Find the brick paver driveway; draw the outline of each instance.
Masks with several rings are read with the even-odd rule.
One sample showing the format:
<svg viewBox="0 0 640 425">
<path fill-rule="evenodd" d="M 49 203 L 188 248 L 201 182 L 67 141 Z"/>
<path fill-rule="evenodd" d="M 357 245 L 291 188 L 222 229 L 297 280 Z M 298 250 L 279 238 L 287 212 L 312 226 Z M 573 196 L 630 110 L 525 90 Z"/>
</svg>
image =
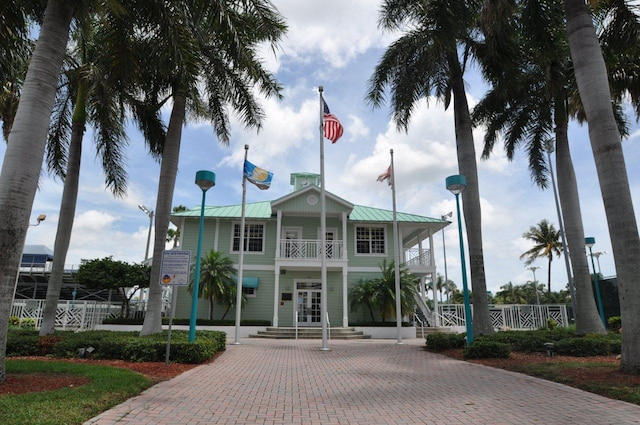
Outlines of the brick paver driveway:
<svg viewBox="0 0 640 425">
<path fill-rule="evenodd" d="M 330 351 L 320 351 L 321 340 L 276 340 L 242 339 L 240 345 L 229 345 L 227 351 L 210 364 L 197 367 L 171 380 L 157 384 L 140 395 L 90 420 L 87 424 L 183 425 L 208 424 L 301 424 L 344 425 L 401 424 L 576 424 L 640 424 L 640 406 L 612 400 L 558 384 L 522 375 L 456 360 L 424 351 L 424 339 L 409 339 L 398 345 L 395 340 L 381 340 L 329 341 Z"/>
</svg>

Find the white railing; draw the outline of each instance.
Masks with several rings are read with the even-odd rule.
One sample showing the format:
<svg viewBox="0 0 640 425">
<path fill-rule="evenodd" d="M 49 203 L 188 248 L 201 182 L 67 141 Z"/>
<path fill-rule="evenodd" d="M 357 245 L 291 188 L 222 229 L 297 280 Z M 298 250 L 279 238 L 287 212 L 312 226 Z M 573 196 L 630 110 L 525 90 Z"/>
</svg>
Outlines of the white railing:
<svg viewBox="0 0 640 425">
<path fill-rule="evenodd" d="M 430 250 L 422 250 L 422 252 L 418 249 L 413 248 L 411 249 L 406 249 L 403 251 L 405 264 L 407 267 L 426 266 L 431 266 L 431 255 Z"/>
<path fill-rule="evenodd" d="M 321 251 L 321 241 L 317 240 L 295 239 L 297 240 L 284 239 L 280 241 L 280 258 L 293 259 L 320 259 Z M 331 259 L 339 259 L 343 258 L 342 252 L 343 246 L 343 241 L 326 241 L 326 258 Z"/>
<path fill-rule="evenodd" d="M 121 303 L 113 303 L 94 301 L 63 301 L 58 303 L 55 322 L 55 328 L 61 330 L 82 330 L 93 329 L 97 324 L 101 324 L 105 318 L 117 317 L 121 310 Z M 34 320 L 36 329 L 41 328 L 45 300 L 17 300 L 12 304 L 10 316 L 18 317 L 20 321 L 27 319 Z"/>
<path fill-rule="evenodd" d="M 547 319 L 552 319 L 558 322 L 559 326 L 566 327 L 570 323 L 565 305 L 560 305 L 550 304 L 548 305 L 493 305 L 489 307 L 491 320 L 494 329 L 511 329 L 515 330 L 524 329 L 538 329 L 547 325 Z M 438 304 L 438 313 L 440 326 L 445 327 L 465 327 L 466 323 L 464 309 L 464 305 L 460 304 Z"/>
</svg>

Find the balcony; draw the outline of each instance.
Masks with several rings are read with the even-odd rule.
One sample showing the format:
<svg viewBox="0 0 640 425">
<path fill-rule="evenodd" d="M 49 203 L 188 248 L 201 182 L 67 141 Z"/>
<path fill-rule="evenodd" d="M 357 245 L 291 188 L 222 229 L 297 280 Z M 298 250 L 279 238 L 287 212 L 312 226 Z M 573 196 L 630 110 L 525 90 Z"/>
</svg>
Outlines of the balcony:
<svg viewBox="0 0 640 425">
<path fill-rule="evenodd" d="M 321 260 L 321 240 L 312 240 L 298 239 L 294 240 L 290 239 L 282 239 L 280 242 L 279 259 L 304 260 Z M 326 258 L 337 260 L 343 259 L 343 241 L 332 240 L 334 241 L 326 241 Z"/>
<path fill-rule="evenodd" d="M 432 273 L 435 269 L 435 267 L 431 260 L 431 251 L 423 249 L 421 253 L 419 249 L 412 248 L 403 250 L 403 254 L 404 264 L 411 273 L 418 275 Z"/>
</svg>

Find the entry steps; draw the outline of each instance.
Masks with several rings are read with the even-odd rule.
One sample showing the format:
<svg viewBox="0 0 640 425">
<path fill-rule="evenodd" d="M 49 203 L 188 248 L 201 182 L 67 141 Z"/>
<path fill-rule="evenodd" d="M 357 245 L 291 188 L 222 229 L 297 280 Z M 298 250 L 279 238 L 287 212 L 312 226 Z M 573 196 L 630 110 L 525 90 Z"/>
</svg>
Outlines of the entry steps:
<svg viewBox="0 0 640 425">
<path fill-rule="evenodd" d="M 257 334 L 252 334 L 248 336 L 251 338 L 291 339 L 296 339 L 296 328 L 290 327 L 267 327 L 265 331 L 258 331 Z M 333 327 L 328 329 L 328 337 L 331 339 L 370 339 L 371 335 L 365 335 L 363 331 L 357 331 L 352 327 Z M 322 328 L 297 327 L 297 339 L 322 339 Z"/>
</svg>

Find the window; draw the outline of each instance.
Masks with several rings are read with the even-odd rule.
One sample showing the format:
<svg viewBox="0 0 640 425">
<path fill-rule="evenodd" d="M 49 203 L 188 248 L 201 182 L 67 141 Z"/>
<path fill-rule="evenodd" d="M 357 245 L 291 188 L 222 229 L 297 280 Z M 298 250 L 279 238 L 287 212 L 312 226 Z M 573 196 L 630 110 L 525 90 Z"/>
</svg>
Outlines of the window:
<svg viewBox="0 0 640 425">
<path fill-rule="evenodd" d="M 262 252 L 264 245 L 264 224 L 245 224 L 244 252 Z M 239 252 L 240 240 L 240 224 L 234 224 L 233 231 L 233 241 L 232 252 Z"/>
<path fill-rule="evenodd" d="M 252 288 L 243 287 L 242 289 L 243 293 L 245 296 L 250 298 L 257 297 L 257 293 L 256 295 L 257 288 Z"/>
<path fill-rule="evenodd" d="M 385 254 L 385 232 L 383 227 L 356 227 L 356 254 Z"/>
</svg>

